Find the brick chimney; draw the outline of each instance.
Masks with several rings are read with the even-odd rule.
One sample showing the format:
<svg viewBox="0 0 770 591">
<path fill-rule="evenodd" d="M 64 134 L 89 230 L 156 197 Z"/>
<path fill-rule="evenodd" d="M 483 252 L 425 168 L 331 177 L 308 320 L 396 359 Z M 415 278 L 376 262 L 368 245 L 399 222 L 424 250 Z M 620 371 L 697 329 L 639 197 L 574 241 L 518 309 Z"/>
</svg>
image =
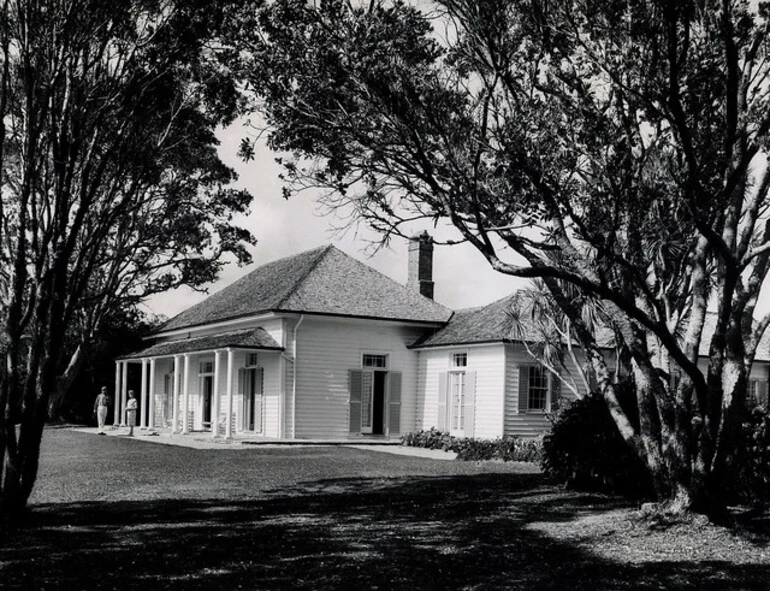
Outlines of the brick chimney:
<svg viewBox="0 0 770 591">
<path fill-rule="evenodd" d="M 407 288 L 415 291 L 428 298 L 433 299 L 434 291 L 434 283 L 432 279 L 433 253 L 433 241 L 430 235 L 425 231 L 421 234 L 413 237 L 409 239 L 408 250 L 408 271 Z"/>
</svg>

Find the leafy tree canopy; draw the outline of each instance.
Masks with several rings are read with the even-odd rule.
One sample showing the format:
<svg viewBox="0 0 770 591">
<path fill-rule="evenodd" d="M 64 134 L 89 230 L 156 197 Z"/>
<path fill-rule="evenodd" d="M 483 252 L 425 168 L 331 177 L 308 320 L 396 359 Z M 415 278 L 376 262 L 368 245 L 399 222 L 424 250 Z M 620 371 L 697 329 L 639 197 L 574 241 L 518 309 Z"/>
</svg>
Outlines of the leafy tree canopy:
<svg viewBox="0 0 770 591">
<path fill-rule="evenodd" d="M 0 316 L 5 360 L 0 381 L 0 514 L 11 515 L 25 504 L 35 480 L 40 440 L 50 394 L 55 390 L 68 336 L 87 341 L 116 307 L 133 307 L 144 297 L 182 284 L 199 287 L 215 278 L 226 255 L 247 262 L 251 233 L 232 224 L 234 215 L 246 212 L 252 196 L 231 187 L 236 175 L 217 157 L 215 129 L 236 117 L 239 98 L 236 82 L 221 58 L 221 29 L 235 6 L 229 2 L 210 3 L 198 0 L 140 0 L 115 3 L 109 0 L 2 0 L 0 14 L 0 219 Z"/>
<path fill-rule="evenodd" d="M 331 207 L 349 207 L 385 237 L 411 233 L 417 220 L 448 221 L 502 273 L 542 280 L 580 342 L 621 436 L 647 465 L 660 498 L 672 510 L 712 510 L 721 504 L 720 486 L 734 448 L 737 421 L 745 404 L 748 372 L 770 316 L 759 319 L 754 311 L 770 262 L 767 153 L 770 125 L 767 4 L 736 0 L 628 0 L 606 1 L 440 0 L 421 10 L 405 3 L 280 0 L 246 6 L 235 31 L 241 67 L 253 100 L 247 108 L 265 114 L 271 147 L 293 155 L 284 161 L 287 193 L 309 187 L 324 188 Z M 612 372 L 583 311 L 587 304 L 598 305 L 627 353 L 635 384 L 640 421 L 635 426 L 617 400 Z"/>
</svg>

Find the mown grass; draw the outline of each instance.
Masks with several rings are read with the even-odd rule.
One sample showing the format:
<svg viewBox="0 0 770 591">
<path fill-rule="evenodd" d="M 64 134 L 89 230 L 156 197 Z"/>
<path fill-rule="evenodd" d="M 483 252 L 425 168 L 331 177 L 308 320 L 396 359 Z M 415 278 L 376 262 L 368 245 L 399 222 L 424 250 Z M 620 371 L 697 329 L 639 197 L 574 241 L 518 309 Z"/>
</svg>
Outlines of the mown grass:
<svg viewBox="0 0 770 591">
<path fill-rule="evenodd" d="M 39 482 L 25 526 L 10 533 L 0 547 L 0 587 L 15 589 L 696 589 L 768 589 L 770 578 L 767 538 L 763 533 L 745 534 L 706 524 L 652 530 L 633 520 L 634 508 L 615 499 L 566 492 L 547 483 L 532 466 L 495 463 L 442 462 L 341 448 L 194 450 L 54 430 L 47 432 Z"/>
</svg>

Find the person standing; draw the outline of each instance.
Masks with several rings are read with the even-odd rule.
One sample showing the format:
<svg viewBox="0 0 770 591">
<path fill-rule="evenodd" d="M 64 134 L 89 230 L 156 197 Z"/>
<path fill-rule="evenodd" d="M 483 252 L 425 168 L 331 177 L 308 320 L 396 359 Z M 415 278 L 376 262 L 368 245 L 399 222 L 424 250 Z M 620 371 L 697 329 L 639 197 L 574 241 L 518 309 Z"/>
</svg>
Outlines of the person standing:
<svg viewBox="0 0 770 591">
<path fill-rule="evenodd" d="M 98 433 L 101 435 L 105 435 L 104 429 L 107 415 L 108 413 L 108 407 L 110 403 L 110 399 L 107 393 L 107 388 L 103 386 L 100 392 L 97 396 L 94 405 L 94 413 L 97 419 L 98 427 Z"/>
<path fill-rule="evenodd" d="M 136 420 L 138 403 L 133 390 L 128 390 L 128 399 L 126 405 L 126 420 L 129 427 L 128 437 L 134 437 L 134 428 L 136 425 Z"/>
</svg>

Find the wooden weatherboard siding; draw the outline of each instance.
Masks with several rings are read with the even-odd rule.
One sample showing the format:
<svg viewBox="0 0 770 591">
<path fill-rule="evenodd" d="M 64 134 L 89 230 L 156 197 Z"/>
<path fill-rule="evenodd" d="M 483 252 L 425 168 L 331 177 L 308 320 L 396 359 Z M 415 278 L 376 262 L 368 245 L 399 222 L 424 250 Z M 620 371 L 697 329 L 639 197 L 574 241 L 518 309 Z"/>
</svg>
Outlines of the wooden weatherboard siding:
<svg viewBox="0 0 770 591">
<path fill-rule="evenodd" d="M 474 410 L 472 414 L 473 424 L 467 431 L 477 438 L 493 438 L 502 436 L 502 424 L 501 417 L 503 409 L 505 378 L 504 374 L 505 362 L 504 346 L 500 344 L 478 346 L 419 350 L 418 373 L 417 416 L 421 418 L 416 426 L 421 429 L 438 428 L 441 422 L 439 418 L 439 395 L 441 375 L 446 375 L 451 369 L 452 355 L 456 353 L 467 353 L 466 375 L 475 374 Z"/>
<path fill-rule="evenodd" d="M 350 436 L 350 370 L 360 370 L 363 353 L 388 354 L 388 370 L 401 372 L 401 405 L 400 432 L 413 431 L 415 423 L 414 393 L 416 389 L 417 356 L 406 347 L 418 338 L 421 329 L 371 321 L 323 319 L 306 316 L 297 332 L 296 389 L 296 438 L 338 438 Z"/>
<path fill-rule="evenodd" d="M 520 400 L 519 391 L 520 385 L 519 380 L 521 368 L 533 365 L 537 365 L 537 361 L 530 356 L 521 344 L 509 344 L 505 346 L 506 384 L 506 392 L 504 418 L 504 435 L 535 436 L 542 435 L 550 429 L 550 423 L 544 413 L 526 412 L 526 401 Z M 567 402 L 574 398 L 571 392 L 562 384 L 560 388 L 560 395 L 562 403 Z M 581 394 L 585 395 L 585 389 L 579 379 L 575 378 Z M 572 360 L 566 359 L 565 363 L 569 371 L 574 372 Z M 551 376 L 552 383 L 557 380 L 556 376 Z"/>
</svg>

